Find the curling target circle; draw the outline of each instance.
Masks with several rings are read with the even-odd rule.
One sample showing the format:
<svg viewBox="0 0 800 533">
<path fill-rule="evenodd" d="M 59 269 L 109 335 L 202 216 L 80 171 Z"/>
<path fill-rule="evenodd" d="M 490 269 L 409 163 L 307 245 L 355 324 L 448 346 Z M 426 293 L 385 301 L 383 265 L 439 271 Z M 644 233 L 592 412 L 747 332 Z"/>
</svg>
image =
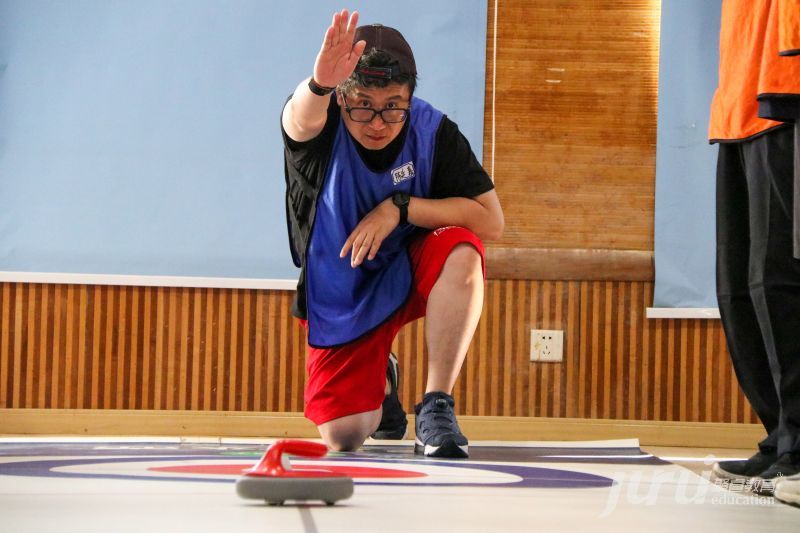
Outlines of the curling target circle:
<svg viewBox="0 0 800 533">
<path fill-rule="evenodd" d="M 325 470 L 350 476 L 357 485 L 448 486 L 471 486 L 521 488 L 573 488 L 606 487 L 613 485 L 613 480 L 603 476 L 557 468 L 510 464 L 474 463 L 466 461 L 425 461 L 399 460 L 383 461 L 372 458 L 361 460 L 350 458 L 327 458 L 319 460 L 292 460 L 292 469 Z M 11 475 L 45 477 L 97 478 L 130 480 L 232 483 L 255 463 L 245 462 L 242 457 L 228 457 L 212 456 L 200 457 L 192 456 L 134 457 L 46 458 L 5 463 L 0 464 L 0 475 Z"/>
</svg>

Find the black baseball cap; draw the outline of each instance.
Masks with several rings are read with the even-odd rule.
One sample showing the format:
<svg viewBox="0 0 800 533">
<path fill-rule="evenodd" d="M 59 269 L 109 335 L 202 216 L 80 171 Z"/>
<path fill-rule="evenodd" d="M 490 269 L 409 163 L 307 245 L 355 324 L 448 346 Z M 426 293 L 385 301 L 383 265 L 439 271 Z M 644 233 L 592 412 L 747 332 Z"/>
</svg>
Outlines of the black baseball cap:
<svg viewBox="0 0 800 533">
<path fill-rule="evenodd" d="M 374 48 L 388 53 L 393 59 L 397 60 L 397 64 L 389 68 L 367 67 L 358 65 L 355 70 L 359 74 L 369 77 L 391 79 L 394 75 L 401 74 L 416 76 L 417 72 L 413 53 L 410 46 L 398 30 L 381 24 L 374 24 L 357 27 L 355 34 L 354 43 L 362 40 L 366 41 L 365 53 Z"/>
</svg>

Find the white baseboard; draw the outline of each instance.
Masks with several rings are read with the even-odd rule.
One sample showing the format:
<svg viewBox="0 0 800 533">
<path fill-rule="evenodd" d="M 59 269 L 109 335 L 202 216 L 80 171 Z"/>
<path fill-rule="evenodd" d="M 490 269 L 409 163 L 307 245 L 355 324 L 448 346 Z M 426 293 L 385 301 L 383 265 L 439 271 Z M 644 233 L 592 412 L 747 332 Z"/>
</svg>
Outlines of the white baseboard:
<svg viewBox="0 0 800 533">
<path fill-rule="evenodd" d="M 648 307 L 646 310 L 646 317 L 649 319 L 720 319 L 719 308 L 676 308 Z"/>
</svg>

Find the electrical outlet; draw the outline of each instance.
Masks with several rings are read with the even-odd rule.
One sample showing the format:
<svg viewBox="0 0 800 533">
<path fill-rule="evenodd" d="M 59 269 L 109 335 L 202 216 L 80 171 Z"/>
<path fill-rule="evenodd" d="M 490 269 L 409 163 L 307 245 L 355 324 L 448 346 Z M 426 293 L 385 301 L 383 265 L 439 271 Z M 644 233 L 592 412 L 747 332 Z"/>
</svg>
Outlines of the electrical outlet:
<svg viewBox="0 0 800 533">
<path fill-rule="evenodd" d="M 563 361 L 563 330 L 537 330 L 531 330 L 531 345 L 530 360 L 541 362 L 559 362 Z"/>
</svg>

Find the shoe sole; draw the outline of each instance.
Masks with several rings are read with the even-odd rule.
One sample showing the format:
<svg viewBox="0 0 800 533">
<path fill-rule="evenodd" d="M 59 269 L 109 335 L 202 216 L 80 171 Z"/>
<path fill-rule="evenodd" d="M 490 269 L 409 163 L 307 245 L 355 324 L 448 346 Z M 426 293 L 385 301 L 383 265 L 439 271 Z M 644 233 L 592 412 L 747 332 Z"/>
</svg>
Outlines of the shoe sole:
<svg viewBox="0 0 800 533">
<path fill-rule="evenodd" d="M 441 446 L 436 446 L 424 444 L 417 440 L 415 442 L 415 453 L 429 457 L 444 458 L 469 458 L 468 445 L 458 445 L 451 440 L 445 441 Z"/>
<path fill-rule="evenodd" d="M 800 483 L 793 480 L 790 483 L 784 480 L 777 484 L 774 493 L 775 498 L 785 503 L 798 507 L 800 507 Z"/>
</svg>

